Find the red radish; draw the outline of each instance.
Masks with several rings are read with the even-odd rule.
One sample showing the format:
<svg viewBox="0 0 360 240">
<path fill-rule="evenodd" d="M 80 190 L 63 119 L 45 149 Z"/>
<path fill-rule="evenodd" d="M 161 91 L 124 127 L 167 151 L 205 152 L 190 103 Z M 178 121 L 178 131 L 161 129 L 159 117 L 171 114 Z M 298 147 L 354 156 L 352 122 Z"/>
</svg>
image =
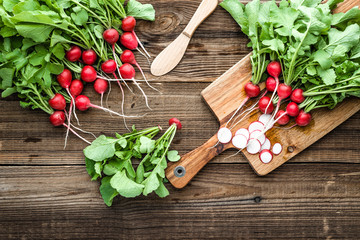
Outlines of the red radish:
<svg viewBox="0 0 360 240">
<path fill-rule="evenodd" d="M 290 98 L 293 102 L 298 103 L 298 104 L 303 102 L 305 99 L 305 97 L 303 95 L 303 90 L 301 89 L 295 89 L 292 93 Z"/>
<path fill-rule="evenodd" d="M 230 130 L 231 129 L 229 129 L 225 127 L 221 128 L 220 128 L 217 134 L 218 140 L 221 143 L 225 144 L 230 142 L 232 138 L 232 134 Z"/>
<path fill-rule="evenodd" d="M 253 155 L 259 152 L 261 148 L 261 144 L 259 140 L 255 139 L 250 139 L 249 144 L 248 142 L 247 149 L 248 153 L 249 153 Z"/>
<path fill-rule="evenodd" d="M 120 40 L 121 44 L 125 47 L 131 50 L 134 50 L 138 48 L 138 43 L 135 36 L 132 32 L 125 32 L 121 35 Z"/>
<path fill-rule="evenodd" d="M 50 115 L 49 119 L 52 125 L 55 126 L 60 126 L 64 124 L 65 120 L 65 113 L 62 111 L 55 111 L 54 113 Z"/>
<path fill-rule="evenodd" d="M 146 78 L 146 77 L 142 69 L 139 64 L 138 64 L 132 51 L 131 51 L 127 49 L 123 51 L 123 52 L 120 56 L 120 60 L 124 63 L 128 63 L 134 65 L 138 68 L 142 75 L 144 79 L 148 86 L 157 91 L 158 91 L 157 89 L 150 85 Z"/>
<path fill-rule="evenodd" d="M 273 155 L 270 150 L 266 149 L 265 149 L 261 151 L 259 155 L 260 160 L 264 163 L 266 164 L 272 161 L 273 157 Z"/>
<path fill-rule="evenodd" d="M 105 41 L 112 45 L 114 45 L 119 39 L 119 34 L 117 30 L 115 29 L 108 29 L 103 32 L 103 37 Z"/>
<path fill-rule="evenodd" d="M 84 66 L 81 72 L 81 79 L 86 82 L 91 82 L 95 81 L 96 77 L 97 79 L 97 74 L 95 69 L 92 66 L 88 65 L 86 66 Z"/>
<path fill-rule="evenodd" d="M 271 121 L 272 115 L 270 114 L 263 114 L 259 117 L 258 121 L 264 124 L 264 125 L 268 125 L 266 124 L 269 123 L 270 119 Z"/>
<path fill-rule="evenodd" d="M 254 85 L 252 82 L 248 82 L 245 86 L 244 88 L 246 93 L 249 98 L 257 97 L 260 93 L 260 87 L 258 85 Z"/>
<path fill-rule="evenodd" d="M 290 118 L 287 113 L 283 110 L 279 110 L 275 116 L 275 119 L 278 119 L 277 122 L 278 123 L 281 125 L 285 125 L 288 124 L 289 120 L 290 122 Z"/>
<path fill-rule="evenodd" d="M 299 114 L 296 118 L 295 121 L 298 126 L 306 126 L 310 123 L 312 118 L 310 113 L 306 113 L 305 111 L 301 110 Z"/>
<path fill-rule="evenodd" d="M 179 119 L 175 118 L 171 118 L 170 120 L 169 118 L 169 126 L 174 125 L 172 124 L 176 124 L 178 130 L 181 130 L 182 126 L 182 125 Z"/>
<path fill-rule="evenodd" d="M 102 94 L 108 89 L 108 81 L 107 81 L 103 79 L 96 79 L 96 81 L 94 83 L 94 89 L 97 93 Z"/>
<path fill-rule="evenodd" d="M 272 151 L 275 155 L 279 155 L 282 151 L 282 149 L 283 149 L 281 144 L 279 143 L 275 143 L 273 146 Z"/>
<path fill-rule="evenodd" d="M 91 107 L 93 108 L 100 109 L 107 112 L 123 117 L 139 117 L 137 116 L 126 116 L 118 113 L 106 108 L 96 105 L 91 103 L 89 98 L 87 96 L 83 95 L 80 95 L 76 97 L 75 102 L 76 108 L 80 110 L 81 111 L 85 111 Z"/>
<path fill-rule="evenodd" d="M 56 93 L 53 98 L 51 98 L 48 102 L 50 106 L 51 107 L 56 110 L 64 110 L 66 106 L 66 101 L 63 95 L 59 93 Z"/>
<path fill-rule="evenodd" d="M 292 102 L 291 102 L 287 105 L 286 110 L 286 111 L 289 116 L 296 117 L 299 113 L 300 110 L 299 109 L 298 105 L 296 103 Z"/>
<path fill-rule="evenodd" d="M 93 65 L 95 62 L 97 58 L 97 56 L 94 50 L 90 49 L 88 50 L 83 51 L 82 55 L 82 59 L 85 64 L 88 65 Z"/>
<path fill-rule="evenodd" d="M 122 78 L 127 79 L 134 79 L 135 75 L 135 69 L 128 63 L 124 63 L 119 69 L 120 71 L 120 75 L 121 73 Z"/>
<path fill-rule="evenodd" d="M 276 88 L 277 84 L 277 81 L 272 77 L 268 77 L 266 81 L 266 89 L 270 92 L 274 92 Z"/>
<path fill-rule="evenodd" d="M 254 122 L 253 122 L 249 125 L 248 129 L 250 133 L 251 133 L 257 130 L 263 131 L 264 129 L 264 124 L 262 122 L 256 121 Z"/>
<path fill-rule="evenodd" d="M 101 95 L 101 104 L 99 105 L 103 106 L 103 94 L 107 91 L 108 87 L 108 81 L 98 78 L 100 79 L 97 79 L 94 83 L 94 89 L 97 93 Z"/>
<path fill-rule="evenodd" d="M 248 139 L 244 135 L 240 134 L 241 135 L 235 135 L 232 139 L 232 144 L 238 149 L 242 149 L 246 147 L 248 143 Z"/>
<path fill-rule="evenodd" d="M 84 85 L 83 85 L 82 81 L 81 81 L 77 79 L 76 79 L 72 81 L 69 89 L 72 96 L 76 97 L 77 96 L 81 94 L 83 90 Z"/>
<path fill-rule="evenodd" d="M 274 106 L 269 97 L 265 96 L 261 98 L 259 102 L 259 107 L 260 111 L 261 111 L 266 114 L 270 114 L 274 109 Z"/>
<path fill-rule="evenodd" d="M 277 91 L 278 97 L 279 95 L 280 100 L 288 98 L 291 95 L 292 91 L 292 87 L 288 85 L 284 84 L 280 84 L 278 87 Z"/>
<path fill-rule="evenodd" d="M 269 74 L 270 75 L 275 78 L 278 78 L 281 73 L 281 67 L 280 63 L 276 61 L 273 61 L 269 63 L 267 67 L 267 71 Z"/>
<path fill-rule="evenodd" d="M 241 135 L 245 136 L 248 140 L 250 138 L 250 134 L 248 130 L 244 128 L 240 128 L 240 129 L 236 131 L 235 136 L 237 135 Z"/>
<path fill-rule="evenodd" d="M 268 149 L 266 150 L 270 150 L 271 146 L 271 143 L 269 139 L 267 137 L 264 143 L 261 147 L 261 150 Z"/>
<path fill-rule="evenodd" d="M 66 53 L 66 59 L 70 61 L 70 62 L 74 62 L 79 60 L 81 57 L 81 49 L 77 46 L 72 46 Z"/>
<path fill-rule="evenodd" d="M 136 25 L 136 19 L 132 16 L 129 16 L 125 17 L 122 21 L 122 30 L 129 32 L 134 30 L 134 29 Z"/>
<path fill-rule="evenodd" d="M 110 73 L 114 73 L 115 72 L 117 68 L 117 64 L 116 64 L 115 60 L 109 59 L 111 60 L 108 60 L 103 63 L 102 62 L 101 68 L 104 72 L 110 74 Z"/>
<path fill-rule="evenodd" d="M 70 85 L 72 80 L 72 75 L 70 71 L 71 70 L 65 69 L 64 69 L 62 73 L 61 73 L 57 76 L 57 80 L 62 88 L 69 88 Z"/>
</svg>

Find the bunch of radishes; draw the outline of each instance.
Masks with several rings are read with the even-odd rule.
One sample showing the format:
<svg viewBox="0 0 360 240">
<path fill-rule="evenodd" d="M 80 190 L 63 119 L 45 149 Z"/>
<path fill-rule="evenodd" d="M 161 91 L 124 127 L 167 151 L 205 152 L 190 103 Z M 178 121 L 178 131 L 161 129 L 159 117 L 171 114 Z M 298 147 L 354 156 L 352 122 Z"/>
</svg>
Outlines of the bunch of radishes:
<svg viewBox="0 0 360 240">
<path fill-rule="evenodd" d="M 110 113 L 123 117 L 126 127 L 125 117 L 137 117 L 124 115 L 124 93 L 120 79 L 128 87 L 126 81 L 130 80 L 140 89 L 144 96 L 146 101 L 146 105 L 150 108 L 148 104 L 147 96 L 135 79 L 135 70 L 133 64 L 138 68 L 149 86 L 154 89 L 148 82 L 141 68 L 137 62 L 133 53 L 131 50 L 138 50 L 138 44 L 141 44 L 134 31 L 136 21 L 134 17 L 129 16 L 122 20 L 122 28 L 124 31 L 120 38 L 119 32 L 113 28 L 108 29 L 103 32 L 103 39 L 111 45 L 113 54 L 113 58 L 105 61 L 101 63 L 101 71 L 96 71 L 95 66 L 98 56 L 94 50 L 88 49 L 83 51 L 77 46 L 73 46 L 67 51 L 65 56 L 68 61 L 72 63 L 79 62 L 84 64 L 80 72 L 80 79 L 73 79 L 72 72 L 68 69 L 64 69 L 62 73 L 57 76 L 57 80 L 61 87 L 65 89 L 68 94 L 71 98 L 71 100 L 68 113 L 66 110 L 66 102 L 65 98 L 62 94 L 58 93 L 49 101 L 49 105 L 56 110 L 50 117 L 50 122 L 55 126 L 65 126 L 67 129 L 66 140 L 69 131 L 75 132 L 71 128 L 76 126 L 71 124 L 71 117 L 73 112 L 77 120 L 74 106 L 81 111 L 85 111 L 91 107 L 103 110 Z M 108 90 L 110 81 L 116 81 L 121 89 L 122 93 L 122 112 L 121 114 L 104 107 L 102 103 L 104 93 Z M 101 95 L 101 106 L 92 104 L 87 96 L 81 94 L 84 88 L 84 83 L 93 83 L 94 90 Z M 122 45 L 127 48 L 120 56 L 116 56 L 115 49 L 116 45 L 119 39 Z M 150 56 L 141 45 L 146 54 Z M 67 124 L 64 123 L 67 117 Z"/>
<path fill-rule="evenodd" d="M 302 103 L 305 99 L 303 95 L 303 90 L 298 88 L 294 90 L 290 86 L 280 82 L 279 77 L 282 71 L 280 63 L 276 61 L 268 63 L 267 71 L 270 76 L 266 81 L 266 88 L 263 94 L 258 101 L 249 108 L 241 112 L 235 119 L 235 116 L 250 98 L 254 98 L 259 96 L 261 92 L 260 86 L 251 82 L 247 83 L 244 88 L 247 95 L 245 99 L 240 105 L 224 127 L 220 128 L 217 135 L 219 142 L 225 144 L 231 142 L 238 150 L 246 149 L 251 154 L 256 154 L 260 152 L 260 160 L 264 163 L 268 163 L 273 159 L 273 154 L 277 155 L 281 153 L 282 147 L 280 143 L 274 144 L 270 152 L 271 144 L 265 134 L 269 130 L 277 123 L 280 125 L 285 125 L 289 123 L 291 117 L 295 117 L 295 124 L 289 128 L 296 126 L 307 126 L 311 120 L 311 114 L 300 109 L 298 104 Z M 233 137 L 231 129 L 239 123 L 244 118 L 252 112 L 258 109 L 264 114 L 260 116 L 258 121 L 251 123 L 247 129 L 242 128 L 235 132 Z M 228 129 L 228 125 L 233 119 L 235 120 L 244 114 L 242 119 L 234 123 Z M 284 110 L 280 109 L 282 103 L 289 101 Z M 270 92 L 272 93 L 271 97 L 265 95 Z"/>
</svg>

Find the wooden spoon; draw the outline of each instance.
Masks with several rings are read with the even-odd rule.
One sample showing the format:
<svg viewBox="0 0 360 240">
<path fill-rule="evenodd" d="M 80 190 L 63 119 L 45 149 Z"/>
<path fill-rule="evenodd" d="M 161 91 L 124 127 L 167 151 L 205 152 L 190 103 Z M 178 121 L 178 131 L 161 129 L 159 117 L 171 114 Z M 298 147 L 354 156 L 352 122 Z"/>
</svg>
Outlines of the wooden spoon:
<svg viewBox="0 0 360 240">
<path fill-rule="evenodd" d="M 197 28 L 215 9 L 218 4 L 218 0 L 203 0 L 188 24 L 182 33 L 169 45 L 155 58 L 151 66 L 151 73 L 156 76 L 161 76 L 169 72 L 176 67 L 182 58 L 186 50 L 191 38 L 193 34 Z"/>
</svg>

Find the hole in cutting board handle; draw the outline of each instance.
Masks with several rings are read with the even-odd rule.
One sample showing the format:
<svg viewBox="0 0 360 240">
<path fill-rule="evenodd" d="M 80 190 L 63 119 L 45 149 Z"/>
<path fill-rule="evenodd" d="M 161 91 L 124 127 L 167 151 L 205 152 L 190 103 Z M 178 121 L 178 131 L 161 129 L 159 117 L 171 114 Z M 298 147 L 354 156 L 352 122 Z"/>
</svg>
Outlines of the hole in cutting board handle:
<svg viewBox="0 0 360 240">
<path fill-rule="evenodd" d="M 174 175 L 177 177 L 183 177 L 185 175 L 186 171 L 184 167 L 182 166 L 177 166 L 174 170 Z"/>
</svg>

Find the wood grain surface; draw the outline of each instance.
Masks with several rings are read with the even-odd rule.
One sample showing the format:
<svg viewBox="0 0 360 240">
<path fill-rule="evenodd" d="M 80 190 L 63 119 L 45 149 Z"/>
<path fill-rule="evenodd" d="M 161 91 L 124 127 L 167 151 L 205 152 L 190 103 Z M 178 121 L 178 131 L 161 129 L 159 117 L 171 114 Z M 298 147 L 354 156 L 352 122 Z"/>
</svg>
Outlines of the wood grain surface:
<svg viewBox="0 0 360 240">
<path fill-rule="evenodd" d="M 360 148 L 360 113 L 356 114 L 310 147 L 265 177 L 258 177 L 242 155 L 232 156 L 236 151 L 229 150 L 219 155 L 206 166 L 185 189 L 178 190 L 167 184 L 170 194 L 168 198 L 160 199 L 154 195 L 132 199 L 116 198 L 111 209 L 105 206 L 99 192 L 99 182 L 91 182 L 86 172 L 82 150 L 87 145 L 71 135 L 67 149 L 63 150 L 65 132 L 63 128 L 54 128 L 48 122 L 48 116 L 41 112 L 21 108 L 17 98 L 0 99 L 0 223 L 0 239 L 292 239 L 296 238 L 343 239 L 357 239 L 360 234 Z M 160 95 L 146 88 L 153 111 L 147 111 L 140 93 L 133 95 L 127 90 L 125 106 L 128 114 L 148 113 L 145 119 L 132 119 L 129 123 L 141 128 L 157 125 L 166 126 L 169 118 L 177 117 L 183 122 L 183 129 L 175 136 L 173 148 L 184 154 L 212 137 L 220 125 L 201 98 L 200 92 L 250 51 L 246 46 L 247 40 L 231 17 L 218 6 L 214 13 L 200 25 L 190 42 L 188 49 L 179 65 L 167 75 L 157 78 L 150 75 L 146 60 L 138 56 L 139 63 L 143 65 L 148 77 L 164 93 Z M 153 4 L 157 12 L 157 17 L 154 23 L 139 21 L 136 31 L 154 57 L 180 34 L 201 2 L 197 0 L 172 1 L 168 0 L 141 0 Z M 83 128 L 98 134 L 104 133 L 108 135 L 125 132 L 122 120 L 93 109 L 85 113 L 78 113 Z M 109 106 L 116 111 L 120 109 L 120 91 L 114 88 L 109 100 Z M 89 85 L 85 91 L 96 103 L 100 100 Z"/>
</svg>

